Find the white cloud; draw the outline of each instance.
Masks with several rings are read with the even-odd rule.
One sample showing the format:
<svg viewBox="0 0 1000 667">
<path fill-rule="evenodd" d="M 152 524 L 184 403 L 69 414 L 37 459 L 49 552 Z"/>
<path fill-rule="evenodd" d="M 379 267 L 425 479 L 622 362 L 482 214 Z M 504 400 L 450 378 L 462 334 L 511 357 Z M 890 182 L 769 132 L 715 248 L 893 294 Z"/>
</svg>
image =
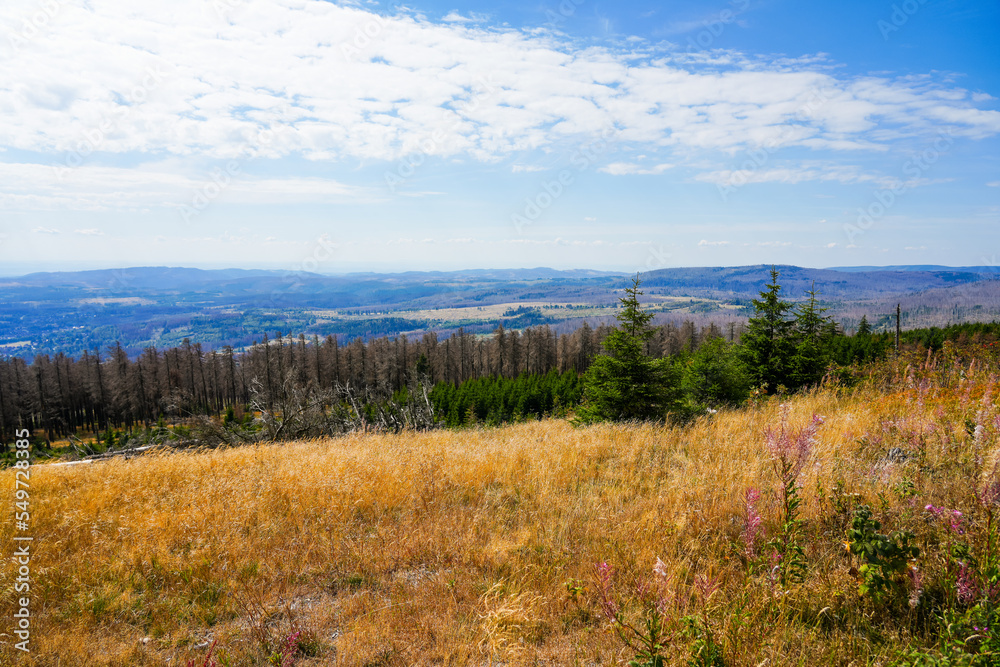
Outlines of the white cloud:
<svg viewBox="0 0 1000 667">
<path fill-rule="evenodd" d="M 461 15 L 454 11 L 452 11 L 440 19 L 445 22 L 454 23 L 477 23 L 485 21 L 487 18 L 484 14 L 472 13 L 467 17 Z"/>
<path fill-rule="evenodd" d="M 85 229 L 79 229 L 73 230 L 77 234 L 87 236 L 103 236 L 104 232 L 94 228 L 89 228 Z"/>
<path fill-rule="evenodd" d="M 709 241 L 703 239 L 698 242 L 698 246 L 726 246 L 731 244 L 727 241 Z"/>
<path fill-rule="evenodd" d="M 996 181 L 993 181 L 985 184 L 989 187 L 1000 187 L 1000 180 Z"/>
<path fill-rule="evenodd" d="M 42 226 L 38 226 L 31 231 L 34 233 L 42 234 L 55 235 L 60 234 L 60 230 L 46 227 Z"/>
<path fill-rule="evenodd" d="M 210 193 L 209 200 L 222 199 L 226 201 L 249 204 L 267 204 L 301 202 L 329 203 L 347 201 L 369 201 L 373 195 L 368 189 L 346 185 L 334 180 L 315 178 L 261 178 L 238 174 L 231 177 L 227 186 L 218 189 L 210 174 L 186 175 L 171 169 L 169 165 L 151 165 L 135 168 L 126 168 L 86 165 L 71 169 L 24 163 L 0 163 L 0 210 L 69 210 L 92 211 L 124 210 L 152 206 L 178 207 L 184 205 L 191 206 L 198 194 Z"/>
<path fill-rule="evenodd" d="M 607 173 L 613 175 L 655 175 L 660 174 L 669 169 L 676 165 L 670 164 L 659 164 L 650 168 L 642 167 L 641 165 L 622 162 L 615 162 L 599 169 L 600 172 Z"/>
<path fill-rule="evenodd" d="M 812 181 L 829 182 L 836 182 L 844 184 L 871 183 L 883 188 L 902 187 L 909 188 L 951 181 L 943 177 L 938 179 L 918 178 L 903 181 L 897 177 L 867 172 L 858 166 L 827 163 L 822 164 L 807 161 L 795 166 L 753 169 L 729 170 L 720 170 L 698 174 L 693 178 L 697 181 L 720 185 L 739 186 L 756 183 L 772 183 L 795 184 Z"/>
<path fill-rule="evenodd" d="M 516 173 L 535 172 L 543 171 L 546 169 L 543 167 L 534 165 L 530 165 L 514 164 L 511 168 L 512 173 Z"/>
<path fill-rule="evenodd" d="M 450 14 L 439 24 L 405 11 L 385 18 L 356 7 L 311 0 L 241 3 L 221 15 L 203 0 L 146 0 L 140 4 L 103 0 L 66 0 L 44 31 L 6 57 L 0 100 L 6 122 L 0 128 L 0 146 L 66 156 L 79 152 L 276 157 L 292 155 L 318 160 L 392 160 L 415 153 L 493 161 L 516 152 L 578 142 L 611 126 L 620 129 L 615 141 L 651 147 L 684 147 L 728 150 L 765 145 L 842 150 L 880 150 L 897 137 L 930 134 L 947 125 L 959 136 L 985 137 L 1000 134 L 1000 111 L 974 107 L 985 100 L 961 89 L 935 87 L 922 80 L 840 74 L 818 58 L 751 58 L 735 52 L 644 56 L 632 48 L 579 47 L 546 33 L 476 26 L 481 17 Z M 0 24 L 16 25 L 22 17 L 16 2 L 0 6 Z"/>
</svg>

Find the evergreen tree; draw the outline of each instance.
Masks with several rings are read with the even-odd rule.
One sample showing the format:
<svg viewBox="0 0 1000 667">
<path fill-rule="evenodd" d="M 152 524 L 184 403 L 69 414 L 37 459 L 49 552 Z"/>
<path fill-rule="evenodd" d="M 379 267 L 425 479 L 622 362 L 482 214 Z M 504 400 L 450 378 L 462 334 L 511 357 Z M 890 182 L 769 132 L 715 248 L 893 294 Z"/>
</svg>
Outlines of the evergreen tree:
<svg viewBox="0 0 1000 667">
<path fill-rule="evenodd" d="M 625 289 L 626 296 L 621 298 L 621 308 L 616 316 L 620 325 L 612 330 L 602 344 L 607 354 L 595 357 L 584 377 L 585 403 L 579 413 L 583 422 L 606 420 L 645 419 L 662 419 L 676 401 L 677 384 L 676 373 L 670 361 L 665 359 L 654 360 L 644 353 L 644 345 L 655 332 L 649 323 L 653 315 L 642 310 L 637 297 L 643 294 L 639 289 L 640 281 L 637 275 L 631 287 Z"/>
<path fill-rule="evenodd" d="M 792 379 L 795 386 L 811 385 L 821 380 L 830 360 L 827 343 L 835 329 L 835 323 L 822 314 L 827 310 L 818 305 L 817 294 L 814 286 L 806 292 L 808 298 L 797 310 L 795 320 L 795 332 L 797 340 L 794 354 L 791 361 Z"/>
<path fill-rule="evenodd" d="M 865 315 L 863 315 L 859 324 L 856 334 L 859 337 L 870 337 L 871 333 L 871 328 L 869 324 Z"/>
<path fill-rule="evenodd" d="M 414 372 L 418 381 L 422 381 L 430 375 L 430 363 L 426 355 L 422 351 L 416 360 L 414 368 Z"/>
<path fill-rule="evenodd" d="M 747 398 L 750 390 L 750 379 L 746 369 L 737 356 L 737 348 L 720 337 L 707 340 L 695 353 L 682 354 L 681 361 L 683 372 L 682 386 L 688 400 L 686 409 L 693 414 L 703 413 L 705 408 L 717 408 L 722 406 L 738 404 Z"/>
<path fill-rule="evenodd" d="M 779 386 L 788 387 L 793 380 L 791 362 L 794 349 L 793 328 L 794 322 L 786 319 L 786 314 L 791 308 L 791 304 L 781 299 L 781 287 L 778 282 L 779 271 L 773 266 L 770 271 L 771 282 L 759 293 L 761 298 L 752 300 L 756 312 L 749 320 L 741 337 L 743 361 L 757 386 L 763 386 L 769 391 L 775 391 Z"/>
</svg>

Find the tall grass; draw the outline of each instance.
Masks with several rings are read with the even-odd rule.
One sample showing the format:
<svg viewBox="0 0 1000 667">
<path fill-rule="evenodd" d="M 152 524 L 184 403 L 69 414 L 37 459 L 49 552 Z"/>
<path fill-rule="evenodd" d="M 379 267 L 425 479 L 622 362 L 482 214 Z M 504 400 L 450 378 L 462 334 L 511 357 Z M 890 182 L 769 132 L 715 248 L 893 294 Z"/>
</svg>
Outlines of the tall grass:
<svg viewBox="0 0 1000 667">
<path fill-rule="evenodd" d="M 213 641 L 216 664 L 382 665 L 623 664 L 630 658 L 603 614 L 594 564 L 611 563 L 622 604 L 647 594 L 654 567 L 674 584 L 664 615 L 674 627 L 667 658 L 685 665 L 695 643 L 679 626 L 681 616 L 697 615 L 728 665 L 890 664 L 905 646 L 931 646 L 938 641 L 936 613 L 957 604 L 946 527 L 929 517 L 925 505 L 961 510 L 969 523 L 959 539 L 976 551 L 987 515 L 977 499 L 998 460 L 996 410 L 990 390 L 996 361 L 973 364 L 947 348 L 941 356 L 888 362 L 853 389 L 827 387 L 782 400 L 766 399 L 680 427 L 628 423 L 577 428 L 559 419 L 497 428 L 384 435 L 356 434 L 337 439 L 151 456 L 72 467 L 35 466 L 32 470 L 32 654 L 15 651 L 8 634 L 0 648 L 0 663 L 42 665 L 200 665 Z M 843 544 L 854 507 L 869 504 L 886 528 L 912 530 L 921 549 L 922 596 L 916 605 L 876 602 L 858 594 L 857 564 Z M 785 583 L 773 575 L 769 541 L 781 535 L 783 488 L 766 443 L 768 430 L 781 425 L 785 409 L 789 424 L 801 428 L 821 414 L 809 456 L 798 472 L 804 581 Z M 14 564 L 4 560 L 0 612 L 8 626 L 16 604 Z M 745 542 L 748 489 L 760 521 L 752 551 Z M 1 481 L 13 508 L 13 472 L 4 471 Z M 6 521 L 0 529 L 0 544 L 10 544 L 14 528 Z M 711 595 L 689 593 L 711 580 Z"/>
</svg>

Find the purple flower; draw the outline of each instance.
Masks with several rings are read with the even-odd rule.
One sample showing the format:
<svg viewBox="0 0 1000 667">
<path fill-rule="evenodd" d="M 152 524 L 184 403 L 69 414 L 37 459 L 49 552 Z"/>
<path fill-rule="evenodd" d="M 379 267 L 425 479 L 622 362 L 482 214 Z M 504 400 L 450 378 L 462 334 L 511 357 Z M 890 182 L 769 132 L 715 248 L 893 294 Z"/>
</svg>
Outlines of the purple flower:
<svg viewBox="0 0 1000 667">
<path fill-rule="evenodd" d="M 618 617 L 618 607 L 614 599 L 614 595 L 612 578 L 613 570 L 611 566 L 605 562 L 595 565 L 598 578 L 598 591 L 602 608 L 605 614 L 611 621 L 616 622 Z"/>
<path fill-rule="evenodd" d="M 748 558 L 753 559 L 757 557 L 757 544 L 760 539 L 762 518 L 757 509 L 757 502 L 760 496 L 759 491 L 752 487 L 747 489 L 745 496 L 746 510 L 745 524 L 743 534 L 743 539 L 745 547 L 745 551 Z"/>
<path fill-rule="evenodd" d="M 781 404 L 781 423 L 779 429 L 768 428 L 765 432 L 766 444 L 771 455 L 778 464 L 783 468 L 787 467 L 788 480 L 797 477 L 810 454 L 815 443 L 815 436 L 819 425 L 824 421 L 821 416 L 814 414 L 809 424 L 797 430 L 790 429 L 788 423 L 790 408 L 789 403 Z"/>
<path fill-rule="evenodd" d="M 956 584 L 958 599 L 963 603 L 967 605 L 979 597 L 979 589 L 972 572 L 967 564 L 960 562 L 960 569 L 958 578 Z"/>
</svg>

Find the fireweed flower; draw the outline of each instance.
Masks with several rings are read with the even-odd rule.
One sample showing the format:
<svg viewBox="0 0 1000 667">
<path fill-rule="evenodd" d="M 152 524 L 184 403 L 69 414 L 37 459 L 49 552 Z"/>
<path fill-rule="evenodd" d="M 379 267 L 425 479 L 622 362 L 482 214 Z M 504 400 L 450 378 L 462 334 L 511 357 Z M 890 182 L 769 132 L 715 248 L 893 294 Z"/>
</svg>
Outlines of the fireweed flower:
<svg viewBox="0 0 1000 667">
<path fill-rule="evenodd" d="M 936 507 L 931 504 L 927 504 L 924 509 L 936 518 L 947 520 L 949 528 L 952 532 L 960 535 L 964 535 L 964 516 L 962 512 L 958 510 L 953 510 L 949 512 L 944 506 Z"/>
<path fill-rule="evenodd" d="M 744 530 L 742 535 L 746 554 L 749 559 L 754 559 L 758 556 L 757 545 L 761 531 L 762 518 L 757 508 L 757 504 L 760 495 L 758 490 L 752 487 L 747 489 L 745 496 L 746 508 L 746 513 Z"/>
<path fill-rule="evenodd" d="M 603 562 L 595 566 L 598 578 L 598 591 L 603 612 L 611 621 L 616 622 L 618 617 L 618 606 L 614 599 L 614 595 L 612 578 L 613 570 L 608 563 Z"/>
<path fill-rule="evenodd" d="M 952 531 L 960 535 L 964 534 L 963 524 L 963 516 L 961 512 L 957 510 L 954 510 L 949 518 L 949 526 Z"/>
<path fill-rule="evenodd" d="M 806 426 L 797 430 L 790 429 L 788 423 L 790 406 L 787 402 L 781 405 L 781 421 L 779 429 L 768 428 L 765 432 L 766 443 L 769 453 L 779 466 L 788 467 L 787 474 L 792 478 L 797 477 L 811 452 L 813 447 L 818 426 L 824 421 L 823 417 L 814 414 L 810 423 Z"/>
<path fill-rule="evenodd" d="M 290 635 L 285 639 L 281 654 L 282 656 L 281 667 L 292 667 L 295 662 L 295 654 L 298 648 L 298 640 L 302 633 L 301 631 L 296 631 Z"/>
<path fill-rule="evenodd" d="M 956 584 L 958 598 L 963 604 L 968 604 L 975 600 L 979 597 L 979 589 L 973 574 L 965 562 L 959 562 L 960 567 L 959 574 Z"/>
<path fill-rule="evenodd" d="M 676 602 L 676 595 L 673 589 L 673 578 L 668 571 L 665 563 L 658 557 L 656 563 L 653 568 L 653 572 L 658 576 L 658 598 L 656 602 L 656 609 L 662 615 L 666 616 L 673 603 Z"/>
</svg>

